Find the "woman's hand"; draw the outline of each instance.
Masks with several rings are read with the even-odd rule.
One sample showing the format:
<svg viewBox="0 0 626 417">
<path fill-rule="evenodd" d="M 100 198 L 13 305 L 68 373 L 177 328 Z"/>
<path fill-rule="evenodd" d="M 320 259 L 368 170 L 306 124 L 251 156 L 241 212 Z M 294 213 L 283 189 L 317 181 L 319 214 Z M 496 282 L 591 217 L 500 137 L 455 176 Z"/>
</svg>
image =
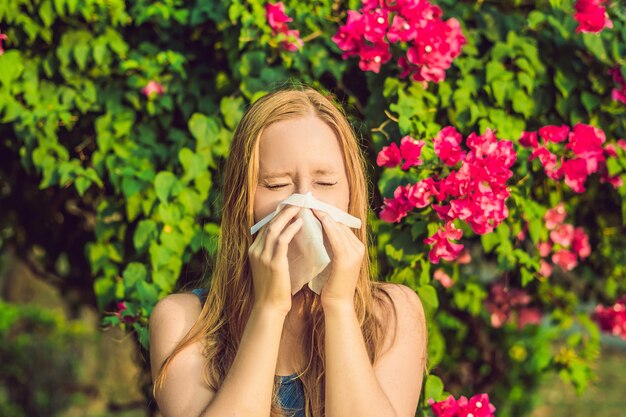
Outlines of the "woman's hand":
<svg viewBox="0 0 626 417">
<path fill-rule="evenodd" d="M 354 296 L 365 252 L 365 246 L 356 236 L 349 227 L 341 223 L 336 222 L 330 215 L 322 211 L 312 209 L 312 210 L 321 223 L 330 243 L 333 254 L 333 258 L 331 262 L 331 270 L 327 282 L 323 285 L 320 297 L 322 305 L 336 302 L 353 304 L 354 300 Z"/>
<path fill-rule="evenodd" d="M 302 225 L 302 219 L 299 218 L 288 224 L 300 211 L 301 207 L 291 206 L 282 210 L 258 231 L 256 238 L 248 250 L 248 256 L 251 267 L 254 289 L 255 307 L 271 309 L 285 315 L 290 311 L 292 302 L 291 285 L 287 256 L 288 246 L 293 237 L 298 231 Z"/>
</svg>

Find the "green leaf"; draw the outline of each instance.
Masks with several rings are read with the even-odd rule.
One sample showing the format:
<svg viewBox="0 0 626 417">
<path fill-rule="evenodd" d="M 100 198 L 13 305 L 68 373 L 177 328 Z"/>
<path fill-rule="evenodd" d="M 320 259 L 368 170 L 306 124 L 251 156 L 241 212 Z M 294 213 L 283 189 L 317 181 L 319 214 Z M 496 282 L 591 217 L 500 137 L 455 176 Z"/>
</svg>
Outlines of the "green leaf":
<svg viewBox="0 0 626 417">
<path fill-rule="evenodd" d="M 434 401 L 438 401 L 442 400 L 443 393 L 444 387 L 443 383 L 440 378 L 433 374 L 429 374 L 425 382 L 424 389 L 424 398 L 428 400 L 429 399 L 433 399 Z"/>
<path fill-rule="evenodd" d="M 436 291 L 434 287 L 430 285 L 422 285 L 417 288 L 417 292 L 423 304 L 425 309 L 427 309 L 431 311 L 435 311 L 439 305 L 439 302 Z"/>
<path fill-rule="evenodd" d="M 606 164 L 608 171 L 609 176 L 614 176 L 618 174 L 622 171 L 622 168 L 617 158 L 610 157 L 606 159 Z"/>
<path fill-rule="evenodd" d="M 152 305 L 156 303 L 158 295 L 158 292 L 155 286 L 148 283 L 144 281 L 138 281 L 136 286 L 139 299 L 142 304 L 147 305 Z"/>
<path fill-rule="evenodd" d="M 158 198 L 162 203 L 167 201 L 171 191 L 175 185 L 178 180 L 175 175 L 168 171 L 160 171 L 156 176 L 154 183 L 156 193 Z"/>
<path fill-rule="evenodd" d="M 147 280 L 147 270 L 144 264 L 136 262 L 132 262 L 128 264 L 123 273 L 123 280 L 124 284 L 127 288 L 131 288 L 135 287 L 136 283 L 141 280 Z"/>
<path fill-rule="evenodd" d="M 0 82 L 6 86 L 10 86 L 13 81 L 18 79 L 24 70 L 24 66 L 21 53 L 16 50 L 9 50 L 4 52 L 4 54 L 0 55 L 0 68 L 3 68 L 0 71 Z"/>
<path fill-rule="evenodd" d="M 604 43 L 600 34 L 590 33 L 582 33 L 583 42 L 590 52 L 603 63 L 609 63 L 608 57 Z"/>
<path fill-rule="evenodd" d="M 194 179 L 204 172 L 208 169 L 208 165 L 206 160 L 200 155 L 194 153 L 188 148 L 182 148 L 179 152 L 179 159 L 184 169 L 185 173 L 181 181 L 187 182 Z"/>
<path fill-rule="evenodd" d="M 157 232 L 156 223 L 152 220 L 146 219 L 139 222 L 133 236 L 133 241 L 134 247 L 138 250 L 146 247 L 150 240 L 154 240 L 157 236 Z"/>
<path fill-rule="evenodd" d="M 242 97 L 223 97 L 220 102 L 220 110 L 224 119 L 224 123 L 231 129 L 234 129 L 240 120 L 243 115 L 243 111 L 244 103 Z"/>
<path fill-rule="evenodd" d="M 518 113 L 522 114 L 526 117 L 530 117 L 534 111 L 534 101 L 525 93 L 521 89 L 517 89 L 513 95 L 512 102 L 513 110 Z"/>
</svg>

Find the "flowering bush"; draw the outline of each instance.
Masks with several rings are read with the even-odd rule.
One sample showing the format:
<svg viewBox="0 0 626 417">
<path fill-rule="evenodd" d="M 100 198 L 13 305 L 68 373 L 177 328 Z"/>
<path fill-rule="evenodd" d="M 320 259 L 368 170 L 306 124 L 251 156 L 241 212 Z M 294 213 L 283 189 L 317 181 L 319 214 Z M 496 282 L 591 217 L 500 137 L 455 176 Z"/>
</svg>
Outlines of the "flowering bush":
<svg viewBox="0 0 626 417">
<path fill-rule="evenodd" d="M 138 5 L 123 3 L 15 0 L 0 9 L 0 130 L 5 141 L 0 144 L 1 207 L 2 244 L 30 261 L 34 253 L 55 284 L 79 302 L 97 302 L 106 326 L 120 326 L 133 333 L 144 348 L 148 346 L 147 321 L 155 303 L 167 293 L 193 285 L 209 285 L 205 251 L 214 256 L 219 233 L 220 201 L 216 184 L 236 126 L 247 105 L 290 79 L 301 80 L 337 95 L 363 139 L 363 147 L 374 169 L 373 215 L 368 219 L 375 239 L 372 252 L 380 279 L 409 286 L 419 294 L 428 317 L 430 374 L 426 377 L 418 415 L 449 412 L 453 415 L 490 415 L 494 403 L 499 417 L 526 415 L 536 403 L 535 388 L 544 374 L 556 373 L 581 393 L 592 378 L 602 332 L 623 336 L 623 296 L 626 292 L 626 115 L 625 94 L 626 18 L 616 2 L 562 0 L 551 2 L 420 0 L 345 2 L 247 1 L 143 3 Z"/>
</svg>

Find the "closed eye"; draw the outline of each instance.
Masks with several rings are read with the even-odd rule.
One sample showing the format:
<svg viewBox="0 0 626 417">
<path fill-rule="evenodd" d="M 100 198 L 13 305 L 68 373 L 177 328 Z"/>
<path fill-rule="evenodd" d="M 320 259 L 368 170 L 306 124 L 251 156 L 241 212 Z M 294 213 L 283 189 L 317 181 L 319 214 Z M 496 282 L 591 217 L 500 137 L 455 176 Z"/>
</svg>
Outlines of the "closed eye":
<svg viewBox="0 0 626 417">
<path fill-rule="evenodd" d="M 280 184 L 276 185 L 266 185 L 267 188 L 271 189 L 275 189 L 284 187 L 290 185 L 288 184 Z M 333 186 L 337 184 L 337 182 L 333 183 L 317 183 L 324 186 Z"/>
</svg>

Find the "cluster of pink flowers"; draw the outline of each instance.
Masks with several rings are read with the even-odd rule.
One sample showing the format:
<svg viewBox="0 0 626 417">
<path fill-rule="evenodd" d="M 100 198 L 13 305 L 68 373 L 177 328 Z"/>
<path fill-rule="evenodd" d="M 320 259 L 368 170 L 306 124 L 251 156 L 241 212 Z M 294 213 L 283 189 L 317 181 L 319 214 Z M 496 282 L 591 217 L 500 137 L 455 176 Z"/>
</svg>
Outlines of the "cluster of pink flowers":
<svg viewBox="0 0 626 417">
<path fill-rule="evenodd" d="M 578 0 L 575 5 L 576 12 L 574 15 L 575 20 L 579 23 L 576 32 L 599 33 L 605 28 L 612 28 L 613 24 L 609 17 L 603 4 L 606 3 L 606 0 Z"/>
<path fill-rule="evenodd" d="M 613 306 L 607 307 L 600 305 L 597 306 L 592 316 L 599 326 L 602 331 L 609 332 L 614 335 L 619 336 L 626 341 L 626 296 L 622 296 Z"/>
<path fill-rule="evenodd" d="M 266 18 L 269 25 L 272 29 L 272 35 L 276 36 L 280 34 L 286 38 L 281 42 L 281 46 L 286 50 L 293 52 L 301 48 L 304 43 L 300 36 L 299 30 L 289 29 L 287 24 L 293 20 L 286 15 L 284 6 L 282 2 L 279 2 L 274 4 L 270 3 L 265 3 Z"/>
<path fill-rule="evenodd" d="M 548 210 L 543 218 L 546 222 L 546 226 L 550 231 L 549 236 L 551 241 L 545 242 L 539 242 L 537 246 L 540 256 L 545 259 L 552 253 L 551 259 L 553 263 L 559 265 L 563 270 L 567 271 L 571 270 L 577 266 L 579 261 L 589 256 L 591 252 L 591 248 L 589 242 L 589 238 L 582 227 L 574 227 L 572 224 L 564 223 L 567 213 L 562 202 L 555 207 Z M 542 259 L 540 272 L 542 276 L 549 277 L 552 273 L 552 266 L 544 259 Z"/>
<path fill-rule="evenodd" d="M 432 399 L 428 399 L 428 403 L 431 407 L 436 417 L 494 417 L 494 413 L 496 409 L 494 405 L 490 403 L 488 394 L 483 393 L 472 396 L 469 400 L 464 396 L 462 396 L 457 400 L 451 395 L 442 401 L 436 402 Z"/>
<path fill-rule="evenodd" d="M 448 261 L 456 259 L 463 248 L 462 244 L 450 242 L 462 238 L 463 231 L 455 227 L 452 222 L 457 219 L 466 222 L 474 232 L 481 235 L 492 232 L 509 214 L 505 203 L 510 194 L 505 182 L 513 175 L 511 168 L 516 158 L 512 142 L 497 139 L 493 131 L 489 129 L 482 135 L 470 134 L 464 142 L 470 151 L 465 151 L 461 146 L 463 137 L 454 127 L 449 126 L 441 130 L 433 140 L 435 154 L 448 166 L 454 166 L 460 163 L 460 168 L 438 181 L 437 177 L 424 179 L 416 183 L 397 187 L 392 198 L 385 198 L 383 208 L 380 214 L 381 219 L 388 222 L 399 222 L 411 209 L 431 206 L 444 223 L 444 227 L 423 241 L 427 244 L 433 244 L 429 256 L 431 262 L 438 263 L 441 258 Z M 405 151 L 393 145 L 384 147 L 378 154 L 377 161 L 378 166 L 394 167 L 401 163 L 401 156 L 405 159 L 402 169 L 421 164 L 419 160 L 423 143 L 405 136 L 404 141 Z M 430 202 L 432 197 L 436 198 L 438 204 Z"/>
<path fill-rule="evenodd" d="M 626 104 L 626 82 L 619 67 L 614 67 L 609 70 L 608 74 L 612 76 L 613 80 L 616 84 L 616 88 L 612 89 L 611 98 L 624 104 Z"/>
<path fill-rule="evenodd" d="M 343 52 L 342 59 L 355 55 L 360 57 L 359 66 L 361 70 L 379 73 L 381 65 L 392 59 L 391 44 L 398 43 L 407 43 L 406 55 L 399 58 L 398 63 L 402 70 L 401 77 L 403 78 L 410 74 L 412 79 L 423 83 L 425 88 L 428 81 L 439 82 L 445 79 L 445 71 L 459 54 L 466 40 L 462 33 L 459 22 L 453 18 L 443 21 L 441 9 L 427 0 L 399 0 L 392 2 L 380 0 L 363 0 L 361 11 L 349 10 L 346 24 L 341 26 L 332 39 Z"/>
<path fill-rule="evenodd" d="M 4 54 L 3 41 L 8 39 L 7 35 L 2 33 L 0 33 L 0 55 Z"/>
<path fill-rule="evenodd" d="M 618 175 L 609 177 L 606 167 L 606 156 L 614 156 L 616 150 L 609 145 L 602 147 L 606 140 L 605 134 L 602 130 L 591 125 L 578 123 L 571 129 L 566 125 L 557 126 L 551 125 L 542 127 L 536 132 L 523 132 L 519 140 L 520 145 L 534 149 L 528 160 L 538 158 L 543 166 L 547 176 L 556 181 L 563 179 L 574 192 L 581 193 L 585 191 L 584 183 L 589 175 L 596 172 L 600 172 L 602 181 L 611 183 L 616 189 L 624 184 Z M 548 149 L 548 142 L 557 143 L 564 142 L 568 139 L 559 161 L 557 155 Z M 567 155 L 567 150 L 571 150 L 572 158 Z M 538 140 L 538 134 L 543 140 L 541 145 Z"/>
<path fill-rule="evenodd" d="M 485 306 L 490 315 L 490 320 L 493 327 L 498 328 L 507 322 L 512 323 L 516 323 L 519 329 L 531 324 L 538 324 L 541 320 L 542 316 L 541 311 L 537 308 L 528 306 L 531 300 L 529 295 L 524 291 L 520 289 L 506 287 L 502 282 L 497 282 L 491 286 L 490 292 L 489 296 L 485 302 Z"/>
<path fill-rule="evenodd" d="M 159 82 L 152 80 L 150 81 L 149 81 L 147 85 L 141 89 L 141 91 L 145 96 L 149 98 L 153 95 L 160 95 L 164 94 L 165 90 L 163 86 Z"/>
</svg>

